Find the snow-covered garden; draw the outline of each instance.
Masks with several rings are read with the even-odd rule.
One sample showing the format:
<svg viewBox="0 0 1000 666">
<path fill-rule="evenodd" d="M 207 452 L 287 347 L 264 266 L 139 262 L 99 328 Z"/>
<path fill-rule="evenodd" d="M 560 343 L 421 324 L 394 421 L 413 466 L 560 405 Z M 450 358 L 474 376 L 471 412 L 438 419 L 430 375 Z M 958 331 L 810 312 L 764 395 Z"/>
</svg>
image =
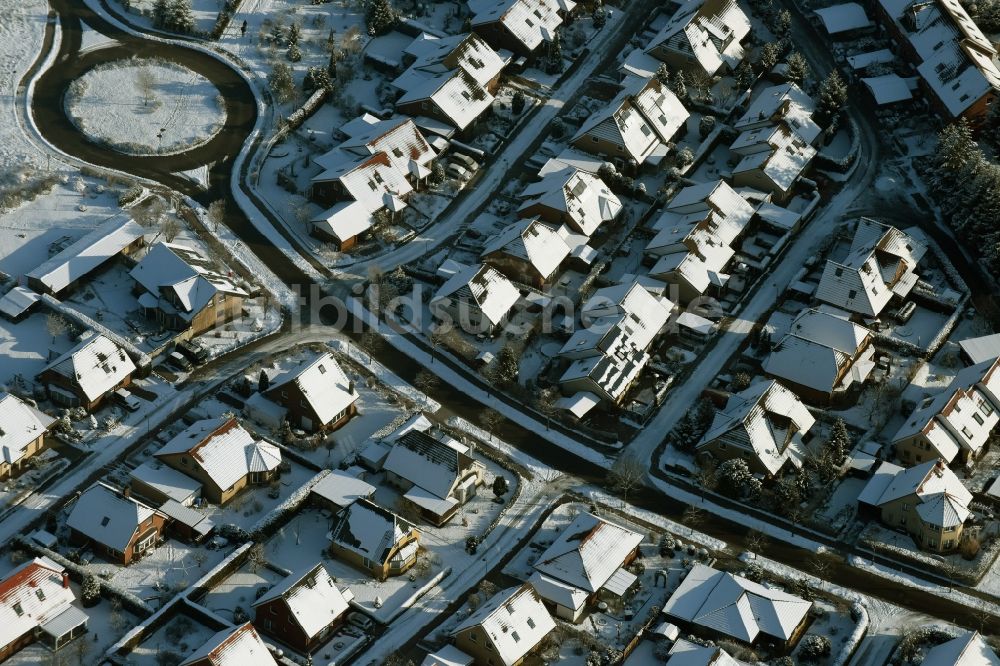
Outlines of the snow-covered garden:
<svg viewBox="0 0 1000 666">
<path fill-rule="evenodd" d="M 205 143 L 218 133 L 225 121 L 225 104 L 217 89 L 208 79 L 182 66 L 167 61 L 132 59 L 97 66 L 72 83 L 66 97 L 66 111 L 75 125 L 91 139 L 128 154 L 166 154 L 184 151 Z"/>
</svg>

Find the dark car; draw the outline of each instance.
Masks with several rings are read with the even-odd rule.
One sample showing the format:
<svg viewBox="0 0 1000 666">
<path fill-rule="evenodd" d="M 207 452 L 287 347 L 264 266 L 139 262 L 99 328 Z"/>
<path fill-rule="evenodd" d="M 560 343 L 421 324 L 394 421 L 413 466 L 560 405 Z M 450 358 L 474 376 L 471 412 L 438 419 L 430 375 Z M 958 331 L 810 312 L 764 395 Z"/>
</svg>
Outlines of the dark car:
<svg viewBox="0 0 1000 666">
<path fill-rule="evenodd" d="M 189 341 L 184 340 L 177 343 L 176 350 L 186 358 L 193 364 L 198 365 L 203 364 L 208 358 L 208 353 L 206 349 L 200 345 Z"/>
</svg>

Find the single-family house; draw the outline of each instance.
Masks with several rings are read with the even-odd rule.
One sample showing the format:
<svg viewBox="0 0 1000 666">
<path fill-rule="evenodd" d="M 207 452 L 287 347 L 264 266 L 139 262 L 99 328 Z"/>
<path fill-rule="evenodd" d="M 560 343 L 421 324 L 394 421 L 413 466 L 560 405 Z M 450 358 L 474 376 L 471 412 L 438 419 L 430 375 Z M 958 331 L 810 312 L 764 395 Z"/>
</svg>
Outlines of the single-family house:
<svg viewBox="0 0 1000 666">
<path fill-rule="evenodd" d="M 129 490 L 119 491 L 99 482 L 83 491 L 74 503 L 67 519 L 67 525 L 71 531 L 71 542 L 78 546 L 88 546 L 110 560 L 126 566 L 156 546 L 161 539 L 166 522 L 165 515 L 130 496 Z"/>
<path fill-rule="evenodd" d="M 322 563 L 317 563 L 289 575 L 266 592 L 253 603 L 254 613 L 254 625 L 258 630 L 301 653 L 311 653 L 326 641 L 343 621 L 354 593 L 348 589 L 341 590 Z"/>
<path fill-rule="evenodd" d="M 645 53 L 659 61 L 666 63 L 672 71 L 680 70 L 692 74 L 697 73 L 712 76 L 734 69 L 745 56 L 742 42 L 751 32 L 750 20 L 735 0 L 695 0 L 682 4 L 675 14 L 658 32 L 645 47 Z"/>
<path fill-rule="evenodd" d="M 874 336 L 868 328 L 850 321 L 848 313 L 829 308 L 803 310 L 784 330 L 776 330 L 774 337 L 777 341 L 761 368 L 768 376 L 778 379 L 808 403 L 826 405 L 845 402 L 848 396 L 857 394 L 875 367 Z"/>
<path fill-rule="evenodd" d="M 960 350 L 960 355 L 963 361 L 967 365 L 975 365 L 987 361 L 992 361 L 1000 356 L 1000 333 L 996 333 L 960 340 L 958 343 Z"/>
<path fill-rule="evenodd" d="M 167 465 L 161 461 L 154 458 L 142 463 L 129 473 L 129 485 L 133 494 L 141 500 L 158 507 L 171 500 L 183 506 L 191 507 L 202 494 L 202 484 L 190 476 Z"/>
<path fill-rule="evenodd" d="M 62 566 L 46 557 L 37 557 L 18 566 L 0 581 L 0 663 L 27 646 L 37 641 L 56 652 L 74 639 L 87 633 L 88 616 L 73 604 L 75 596 L 70 587 L 69 574 Z"/>
<path fill-rule="evenodd" d="M 144 229 L 134 221 L 120 216 L 101 224 L 78 240 L 60 251 L 38 267 L 26 274 L 27 285 L 38 293 L 60 296 L 76 287 L 83 278 L 95 271 L 107 266 L 118 257 L 130 257 L 144 245 Z"/>
<path fill-rule="evenodd" d="M 892 438 L 896 457 L 907 465 L 940 458 L 950 463 L 956 460 L 965 463 L 973 461 L 982 454 L 1000 419 L 1000 359 L 995 359 L 962 369 L 946 388 L 927 398 L 914 410 Z"/>
<path fill-rule="evenodd" d="M 525 187 L 520 196 L 522 202 L 517 212 L 520 218 L 537 218 L 554 225 L 564 224 L 574 231 L 587 236 L 593 235 L 602 224 L 613 221 L 622 210 L 622 203 L 599 176 L 568 166 L 562 169 L 548 173 L 540 180 Z"/>
<path fill-rule="evenodd" d="M 343 426 L 357 411 L 357 401 L 360 397 L 354 385 L 331 354 L 324 352 L 297 366 L 291 367 L 271 378 L 263 395 L 285 409 L 285 418 L 291 427 L 300 428 L 308 432 L 331 431 Z"/>
<path fill-rule="evenodd" d="M 787 463 L 799 469 L 806 454 L 805 446 L 810 428 L 814 425 L 815 419 L 795 394 L 774 380 L 757 382 L 746 389 L 729 397 L 724 408 L 717 412 L 709 429 L 696 445 L 697 452 L 711 455 L 715 459 L 721 461 L 737 458 L 745 460 L 752 472 L 774 477 Z"/>
<path fill-rule="evenodd" d="M 905 298 L 917 283 L 916 266 L 926 251 L 926 245 L 911 234 L 868 218 L 862 218 L 858 221 L 849 254 L 841 261 L 828 259 L 815 295 L 819 300 L 868 318 L 877 318 L 894 297 Z"/>
<path fill-rule="evenodd" d="M 364 480 L 364 470 L 356 466 L 344 470 L 334 469 L 322 479 L 311 487 L 310 494 L 312 501 L 323 508 L 338 512 L 346 508 L 359 499 L 371 499 L 376 490 L 375 486 Z"/>
<path fill-rule="evenodd" d="M 673 92 L 655 78 L 628 77 L 620 93 L 606 106 L 589 115 L 570 142 L 573 147 L 588 153 L 606 157 L 620 166 L 650 164 L 656 166 L 667 155 L 668 145 L 685 125 L 690 114 Z"/>
<path fill-rule="evenodd" d="M 451 644 L 446 644 L 445 646 L 427 655 L 421 663 L 421 666 L 473 666 L 474 662 L 474 657 L 463 652 Z"/>
<path fill-rule="evenodd" d="M 452 632 L 457 649 L 471 656 L 477 666 L 518 666 L 555 628 L 555 623 L 530 583 L 498 592 L 455 628 Z"/>
<path fill-rule="evenodd" d="M 638 281 L 633 281 L 598 289 L 584 305 L 581 312 L 582 327 L 575 331 L 559 352 L 560 357 L 571 361 L 559 380 L 564 392 L 568 394 L 590 394 L 596 397 L 595 403 L 604 401 L 619 405 L 649 359 L 648 349 L 667 323 L 675 306 L 672 302 L 661 296 L 656 296 Z"/>
<path fill-rule="evenodd" d="M 812 602 L 773 588 L 764 586 L 737 575 L 717 570 L 696 562 L 662 609 L 667 617 L 685 624 L 692 630 L 712 637 L 720 634 L 749 644 L 761 642 L 787 646 L 794 645 L 807 627 Z"/>
<path fill-rule="evenodd" d="M 927 650 L 922 662 L 923 666 L 1000 666 L 1000 659 L 978 631 L 970 631 L 953 639 L 937 645 Z"/>
<path fill-rule="evenodd" d="M 37 380 L 46 387 L 49 398 L 55 403 L 68 407 L 81 407 L 90 412 L 99 406 L 110 393 L 129 384 L 137 368 L 127 353 L 110 339 L 100 334 L 94 334 L 48 364 L 37 376 Z"/>
<path fill-rule="evenodd" d="M 184 660 L 179 666 L 277 666 L 277 663 L 250 622 L 233 628 L 226 628 L 216 633 Z"/>
<path fill-rule="evenodd" d="M 442 38 L 422 32 L 404 51 L 404 59 L 412 61 L 404 72 L 391 83 L 403 93 L 396 103 L 396 111 L 413 116 L 427 116 L 453 125 L 459 130 L 465 130 L 491 108 L 503 69 L 509 61 L 509 57 L 502 56 L 492 49 L 481 36 L 475 33 L 466 33 Z"/>
<path fill-rule="evenodd" d="M 717 646 L 704 645 L 679 637 L 670 648 L 665 666 L 741 666 L 741 662 L 737 662 L 729 653 Z"/>
<path fill-rule="evenodd" d="M 234 416 L 198 420 L 173 438 L 156 452 L 155 458 L 200 482 L 204 498 L 216 504 L 225 504 L 248 486 L 267 484 L 277 478 L 282 458 L 280 449 L 273 444 L 255 437 L 244 428 Z"/>
<path fill-rule="evenodd" d="M 965 520 L 972 514 L 969 508 L 973 496 L 942 460 L 930 460 L 909 468 L 902 468 L 887 461 L 880 464 L 858 497 L 859 515 L 877 516 L 885 525 L 908 532 L 919 547 L 936 552 L 954 551 L 961 542 Z"/>
<path fill-rule="evenodd" d="M 787 83 L 766 88 L 757 95 L 742 116 L 734 123 L 733 128 L 741 134 L 755 130 L 771 128 L 782 123 L 811 146 L 820 134 L 820 128 L 813 119 L 816 108 L 814 100 L 795 83 Z"/>
<path fill-rule="evenodd" d="M 213 262 L 194 248 L 171 243 L 157 242 L 129 273 L 140 292 L 139 303 L 147 317 L 154 319 L 167 329 L 185 332 L 185 337 L 193 337 L 223 324 L 241 315 L 243 302 L 248 294 L 229 277 L 219 272 Z"/>
<path fill-rule="evenodd" d="M 638 578 L 626 568 L 636 557 L 643 538 L 641 534 L 588 513 L 579 513 L 533 564 L 534 572 L 529 580 L 539 595 L 558 617 L 578 623 L 589 603 L 595 603 L 601 594 L 622 598 L 636 582 Z"/>
<path fill-rule="evenodd" d="M 403 499 L 415 513 L 436 526 L 441 526 L 453 517 L 460 507 L 476 495 L 478 486 L 482 484 L 485 470 L 484 466 L 470 455 L 468 447 L 449 437 L 440 438 L 432 436 L 429 432 L 413 429 L 396 439 L 382 466 L 387 482 L 403 492 Z"/>
<path fill-rule="evenodd" d="M 933 109 L 947 121 L 965 117 L 977 125 L 983 120 L 1000 90 L 1000 66 L 995 46 L 977 25 L 959 0 L 880 0 L 875 3 L 877 17 L 886 27 L 905 58 L 916 67 L 921 87 Z"/>
<path fill-rule="evenodd" d="M 731 147 L 732 151 L 742 157 L 732 171 L 733 184 L 738 187 L 749 187 L 771 193 L 775 202 L 784 203 L 791 198 L 795 184 L 806 172 L 817 152 L 814 147 L 786 124 L 782 122 L 775 125 L 746 131 L 739 135 Z"/>
<path fill-rule="evenodd" d="M 552 41 L 557 28 L 561 25 L 566 14 L 576 6 L 575 0 L 474 0 L 468 4 L 473 14 L 471 21 L 472 29 L 481 36 L 495 49 L 500 50 L 504 49 L 525 57 L 531 56 L 542 44 Z"/>
<path fill-rule="evenodd" d="M 0 391 L 0 480 L 7 479 L 19 471 L 26 462 L 44 448 L 46 435 L 56 419 L 42 412 L 35 407 L 14 395 Z"/>
<path fill-rule="evenodd" d="M 354 566 L 367 571 L 379 581 L 405 573 L 417 562 L 419 533 L 413 525 L 391 512 L 364 498 L 356 501 L 336 516 L 330 534 L 330 551 L 333 556 Z"/>
<path fill-rule="evenodd" d="M 495 268 L 506 277 L 515 282 L 541 288 L 550 283 L 566 258 L 570 256 L 571 250 L 562 235 L 554 228 L 536 219 L 527 219 L 512 224 L 489 240 L 484 247 L 481 257 L 485 263 Z"/>
<path fill-rule="evenodd" d="M 471 334 L 492 334 L 506 322 L 511 311 L 522 295 L 517 287 L 501 273 L 489 265 L 472 265 L 458 271 L 443 284 L 430 301 L 431 313 L 440 321 L 456 325 L 458 329 Z"/>
</svg>

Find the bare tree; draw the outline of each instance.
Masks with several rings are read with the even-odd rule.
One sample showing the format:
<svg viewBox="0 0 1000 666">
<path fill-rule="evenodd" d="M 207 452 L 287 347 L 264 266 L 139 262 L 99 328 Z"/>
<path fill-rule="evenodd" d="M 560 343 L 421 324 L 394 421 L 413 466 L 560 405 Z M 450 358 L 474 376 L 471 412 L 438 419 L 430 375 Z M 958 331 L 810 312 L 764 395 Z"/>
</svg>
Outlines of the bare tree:
<svg viewBox="0 0 1000 666">
<path fill-rule="evenodd" d="M 480 413 L 479 419 L 484 428 L 487 432 L 491 442 L 493 439 L 494 431 L 504 418 L 500 413 L 493 409 L 488 409 Z"/>
<path fill-rule="evenodd" d="M 149 200 L 149 203 L 141 207 L 133 208 L 130 212 L 134 221 L 142 226 L 151 228 L 158 226 L 165 211 L 166 206 L 163 200 L 158 197 L 154 197 Z"/>
<path fill-rule="evenodd" d="M 682 516 L 682 523 L 689 526 L 697 525 L 704 521 L 704 511 L 701 509 L 693 505 L 688 505 L 684 510 Z"/>
<path fill-rule="evenodd" d="M 207 210 L 207 219 L 211 227 L 211 231 L 216 231 L 220 225 L 224 223 L 226 212 L 226 205 L 224 201 L 220 199 L 210 204 Z"/>
<path fill-rule="evenodd" d="M 248 561 L 249 567 L 252 573 L 256 573 L 266 566 L 266 556 L 263 544 L 256 543 L 248 550 Z"/>
<path fill-rule="evenodd" d="M 143 100 L 143 106 L 147 106 L 155 99 L 156 79 L 151 70 L 147 67 L 143 66 L 136 72 L 135 82 L 139 92 Z"/>
<path fill-rule="evenodd" d="M 826 559 L 821 556 L 815 556 L 809 562 L 809 567 L 812 573 L 818 578 L 825 580 L 831 568 L 831 563 Z"/>
<path fill-rule="evenodd" d="M 176 220 L 172 217 L 167 216 L 162 218 L 160 222 L 160 228 L 159 232 L 168 243 L 173 241 L 179 233 L 180 228 Z"/>
<path fill-rule="evenodd" d="M 416 375 L 413 382 L 414 387 L 425 393 L 434 389 L 439 385 L 440 381 L 436 375 L 429 371 L 422 369 Z"/>
<path fill-rule="evenodd" d="M 68 330 L 68 323 L 62 315 L 55 313 L 51 313 L 46 316 L 46 328 L 48 332 L 52 337 L 53 345 L 59 336 L 65 334 Z"/>
<path fill-rule="evenodd" d="M 609 479 L 612 488 L 622 494 L 624 502 L 628 503 L 628 497 L 631 492 L 642 485 L 646 472 L 645 464 L 633 453 L 625 453 L 618 457 L 610 470 Z"/>
<path fill-rule="evenodd" d="M 372 363 L 374 354 L 378 353 L 381 349 L 383 345 L 383 338 L 373 329 L 369 327 L 362 335 L 360 340 L 362 347 L 368 352 L 369 362 L 369 366 Z"/>
<path fill-rule="evenodd" d="M 745 537 L 744 542 L 745 546 L 748 551 L 760 554 L 767 546 L 769 541 L 766 535 L 756 530 L 750 530 Z"/>
</svg>

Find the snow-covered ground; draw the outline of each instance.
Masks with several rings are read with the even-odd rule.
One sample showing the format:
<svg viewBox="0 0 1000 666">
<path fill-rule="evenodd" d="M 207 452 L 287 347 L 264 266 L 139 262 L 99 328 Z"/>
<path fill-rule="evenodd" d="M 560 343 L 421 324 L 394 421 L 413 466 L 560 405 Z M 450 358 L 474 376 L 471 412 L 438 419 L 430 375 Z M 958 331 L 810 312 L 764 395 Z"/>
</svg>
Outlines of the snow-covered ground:
<svg viewBox="0 0 1000 666">
<path fill-rule="evenodd" d="M 97 66 L 72 83 L 66 97 L 67 113 L 80 130 L 95 140 L 129 154 L 164 154 L 180 152 L 204 143 L 217 134 L 225 120 L 224 102 L 219 92 L 207 78 L 176 64 L 160 60 L 133 59 L 113 62 Z"/>
</svg>

